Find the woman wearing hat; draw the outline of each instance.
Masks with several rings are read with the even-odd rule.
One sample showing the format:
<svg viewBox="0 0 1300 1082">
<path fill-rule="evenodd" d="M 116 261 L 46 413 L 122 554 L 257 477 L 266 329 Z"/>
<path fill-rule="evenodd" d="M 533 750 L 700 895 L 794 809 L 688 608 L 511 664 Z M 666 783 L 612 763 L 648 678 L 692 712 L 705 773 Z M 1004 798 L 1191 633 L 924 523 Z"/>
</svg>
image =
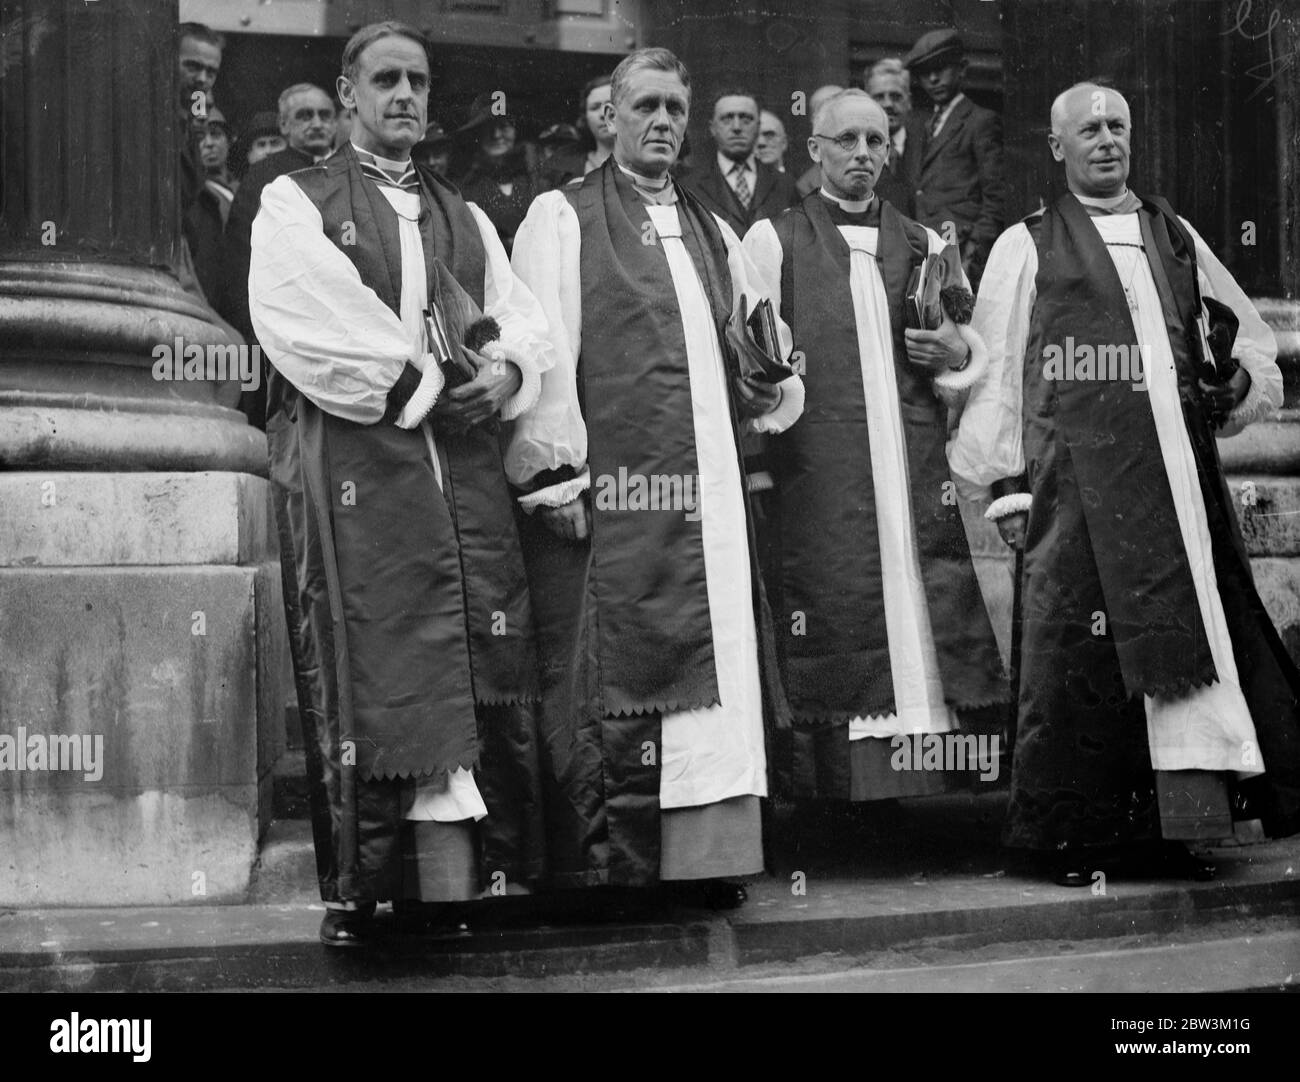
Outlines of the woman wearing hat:
<svg viewBox="0 0 1300 1082">
<path fill-rule="evenodd" d="M 453 140 L 440 123 L 432 119 L 427 125 L 424 137 L 412 149 L 412 159 L 418 164 L 423 164 L 439 176 L 444 178 L 448 176 L 450 160 L 453 147 Z"/>
<path fill-rule="evenodd" d="M 275 111 L 263 111 L 255 114 L 245 136 L 246 166 L 251 166 L 263 159 L 286 148 L 288 144 L 280 129 L 278 117 Z"/>
<path fill-rule="evenodd" d="M 224 115 L 218 107 L 211 105 L 208 110 L 206 123 L 199 144 L 199 156 L 205 175 L 205 186 L 216 199 L 223 228 L 228 218 L 231 205 L 239 184 L 229 166 L 229 157 L 234 139 Z"/>
<path fill-rule="evenodd" d="M 458 130 L 457 135 L 474 144 L 474 155 L 471 167 L 458 184 L 464 199 L 479 206 L 495 226 L 507 252 L 511 250 L 515 233 L 522 222 L 532 201 L 541 189 L 530 168 L 525 147 L 517 144 L 514 120 L 508 115 L 494 111 L 495 95 L 484 93 L 474 99 L 469 120 Z"/>
</svg>

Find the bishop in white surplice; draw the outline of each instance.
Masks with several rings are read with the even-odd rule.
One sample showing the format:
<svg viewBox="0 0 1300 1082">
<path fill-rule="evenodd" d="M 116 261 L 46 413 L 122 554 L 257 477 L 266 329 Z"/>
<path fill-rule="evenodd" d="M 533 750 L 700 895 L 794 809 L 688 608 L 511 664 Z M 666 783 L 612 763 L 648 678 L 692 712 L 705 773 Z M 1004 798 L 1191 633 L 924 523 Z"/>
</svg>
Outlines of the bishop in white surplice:
<svg viewBox="0 0 1300 1082">
<path fill-rule="evenodd" d="M 783 674 L 797 726 L 793 773 L 796 795 L 865 800 L 933 792 L 944 779 L 888 769 L 891 757 L 917 738 L 961 729 L 959 713 L 1006 698 L 991 626 L 986 617 L 944 452 L 952 412 L 960 411 L 968 388 L 982 375 L 986 358 L 978 336 L 945 314 L 938 328 L 906 330 L 903 319 L 912 273 L 950 247 L 937 235 L 873 195 L 873 180 L 888 151 L 888 120 L 866 93 L 849 90 L 829 99 L 816 114 L 810 149 L 822 166 L 823 187 L 777 221 L 755 223 L 743 241 L 768 291 L 792 326 L 795 343 L 806 364 L 806 422 L 769 441 L 779 497 L 773 525 L 778 566 L 769 570 L 769 591 L 778 600 L 785 643 Z M 952 250 L 946 270 L 929 262 L 932 275 L 952 274 L 941 294 L 965 293 L 969 318 L 969 285 Z M 936 349 L 935 367 L 925 364 L 917 349 Z M 829 738 L 847 746 L 806 752 Z M 807 783 L 809 757 L 816 782 Z"/>
<path fill-rule="evenodd" d="M 677 186 L 666 172 L 680 139 L 688 96 L 665 50 L 645 50 L 619 66 L 610 107 L 619 136 L 614 156 L 576 185 L 538 197 L 516 237 L 511 263 L 547 313 L 554 366 L 544 375 L 538 407 L 516 422 L 506 465 L 534 531 L 532 587 L 538 606 L 545 670 L 564 673 L 543 690 L 544 711 L 565 749 L 555 771 L 562 799 L 583 816 L 570 839 L 574 882 L 635 883 L 748 875 L 761 869 L 757 799 L 767 794 L 760 612 L 734 415 L 738 399 L 718 323 L 745 298 L 750 308 L 761 298 L 739 239 Z M 610 477 L 649 470 L 650 481 L 692 462 L 697 501 L 678 525 L 660 511 L 640 520 L 607 498 Z M 802 386 L 794 376 L 768 392 L 755 429 L 776 432 L 801 412 Z M 547 594 L 571 594 L 571 605 L 548 610 Z M 780 325 L 780 349 L 789 352 L 789 331 Z M 588 786 L 598 787 L 600 798 L 587 803 Z M 559 551 L 547 530 L 567 539 Z"/>
<path fill-rule="evenodd" d="M 1185 559 L 1194 605 L 1215 678 L 1163 686 L 1150 661 L 1134 660 L 1141 640 L 1116 638 L 1130 701 L 1091 702 L 1066 686 L 1071 679 L 1111 680 L 1102 670 L 1118 672 L 1105 621 L 1127 597 L 1109 571 L 1108 604 L 1099 602 L 1091 637 L 1053 663 L 1050 642 L 1066 642 L 1051 615 L 1029 600 L 1026 626 L 1020 733 L 1007 844 L 1057 852 L 1164 840 L 1210 838 L 1232 832 L 1228 791 L 1266 793 L 1253 816 L 1280 821 L 1288 816 L 1273 790 L 1241 785 L 1271 769 L 1269 749 L 1281 748 L 1271 734 L 1288 719 L 1253 715 L 1249 697 L 1276 686 L 1287 699 L 1290 663 L 1267 645 L 1276 637 L 1253 587 L 1228 535 L 1238 528 L 1205 455 L 1204 414 L 1188 413 L 1180 385 L 1180 359 L 1202 332 L 1184 322 L 1185 339 L 1171 339 L 1165 297 L 1196 296 L 1177 259 L 1193 258 L 1199 296 L 1223 302 L 1240 321 L 1231 353 L 1241 370 L 1222 385 L 1200 383 L 1198 395 L 1216 395 L 1226 418 L 1216 434 L 1224 437 L 1273 414 L 1283 399 L 1274 336 L 1236 282 L 1188 221 L 1174 217 L 1162 201 L 1138 198 L 1126 187 L 1130 130 L 1128 104 L 1114 91 L 1083 83 L 1060 96 L 1053 107 L 1053 149 L 1065 165 L 1070 191 L 1058 204 L 1007 230 L 993 247 L 973 321 L 990 349 L 989 375 L 974 389 L 952 449 L 953 471 L 994 498 L 988 512 L 1012 547 L 1026 546 L 1026 597 L 1067 586 L 1055 579 L 1057 545 L 1077 542 L 1053 531 L 1078 528 L 1051 524 L 1076 491 L 1042 435 L 1052 421 L 1042 402 L 1039 347 L 1057 343 L 1064 327 L 1042 324 L 1040 290 L 1075 271 L 1076 249 L 1105 250 L 1114 277 L 1095 269 L 1099 289 L 1124 300 L 1137 338 L 1120 406 L 1149 413 L 1176 522 L 1176 536 L 1145 535 L 1140 503 L 1130 508 L 1123 536 L 1115 536 L 1095 518 L 1090 543 L 1104 568 L 1115 545 L 1134 547 L 1122 564 L 1137 567 L 1140 551 L 1173 553 L 1158 559 L 1165 569 Z M 1059 370 L 1054 378 L 1089 380 L 1110 378 L 1099 364 Z M 1253 692 L 1245 688 L 1233 639 L 1250 643 Z M 1071 569 L 1076 597 L 1096 571 L 1080 563 Z M 1080 463 L 1096 446 L 1056 443 Z M 1129 716 L 1139 700 L 1146 731 L 1134 733 Z M 1047 279 L 1039 247 L 1056 244 Z M 1205 868 L 1177 857 L 1178 868 L 1203 876 Z M 1166 656 L 1165 674 L 1194 663 Z M 1062 881 L 1078 881 L 1076 867 L 1063 870 Z M 1171 590 L 1167 573 L 1150 588 Z M 1146 692 L 1133 699 L 1134 672 Z M 1114 438 L 1138 438 L 1133 425 Z M 1033 454 L 1026 454 L 1027 433 L 1034 433 Z M 1230 584 L 1219 581 L 1224 568 L 1232 569 Z"/>
</svg>

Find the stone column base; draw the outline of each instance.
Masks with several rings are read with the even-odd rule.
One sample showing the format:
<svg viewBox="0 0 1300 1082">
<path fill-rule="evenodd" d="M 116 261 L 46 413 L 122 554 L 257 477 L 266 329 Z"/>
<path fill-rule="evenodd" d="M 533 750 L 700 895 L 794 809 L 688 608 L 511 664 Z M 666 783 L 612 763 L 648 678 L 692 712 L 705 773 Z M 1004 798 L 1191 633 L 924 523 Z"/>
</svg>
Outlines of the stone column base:
<svg viewBox="0 0 1300 1082">
<path fill-rule="evenodd" d="M 286 642 L 277 558 L 267 516 L 267 481 L 240 473 L 14 473 L 0 475 L 0 906 L 147 905 L 239 901 L 247 890 L 261 834 L 270 822 L 271 770 L 284 741 L 281 677 Z"/>
</svg>

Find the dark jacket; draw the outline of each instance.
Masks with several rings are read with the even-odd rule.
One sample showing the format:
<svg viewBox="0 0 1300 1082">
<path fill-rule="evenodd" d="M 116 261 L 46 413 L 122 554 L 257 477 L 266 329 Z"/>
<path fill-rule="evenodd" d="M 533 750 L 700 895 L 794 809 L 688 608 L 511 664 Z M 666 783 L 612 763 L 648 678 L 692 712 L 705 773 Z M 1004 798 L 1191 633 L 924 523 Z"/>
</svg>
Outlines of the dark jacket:
<svg viewBox="0 0 1300 1082">
<path fill-rule="evenodd" d="M 950 220 L 955 226 L 959 245 L 969 240 L 980 250 L 980 265 L 1006 223 L 1007 188 L 1004 173 L 1001 118 L 997 114 L 964 99 L 955 106 L 936 137 L 929 136 L 930 114 L 922 114 L 911 120 L 912 130 L 907 144 L 910 155 L 915 136 L 920 153 L 915 198 L 916 219 L 943 235 L 943 223 Z"/>
<path fill-rule="evenodd" d="M 923 153 L 924 135 L 921 129 L 913 123 L 906 123 L 907 134 L 902 157 L 894 157 L 891 146 L 891 155 L 875 184 L 874 192 L 908 217 L 916 218 L 916 194 L 919 165 Z"/>
<path fill-rule="evenodd" d="M 189 246 L 197 280 L 210 307 L 220 312 L 225 306 L 223 223 L 220 197 L 200 181 L 194 195 L 183 210 L 182 219 L 183 235 Z"/>
<path fill-rule="evenodd" d="M 798 200 L 793 179 L 789 175 L 778 171 L 773 167 L 755 160 L 756 172 L 753 195 L 748 208 L 742 206 L 718 167 L 716 152 L 710 149 L 704 161 L 679 177 L 680 182 L 692 192 L 706 208 L 726 222 L 742 238 L 753 223 L 764 218 L 774 218 L 787 208 L 796 204 Z"/>
</svg>

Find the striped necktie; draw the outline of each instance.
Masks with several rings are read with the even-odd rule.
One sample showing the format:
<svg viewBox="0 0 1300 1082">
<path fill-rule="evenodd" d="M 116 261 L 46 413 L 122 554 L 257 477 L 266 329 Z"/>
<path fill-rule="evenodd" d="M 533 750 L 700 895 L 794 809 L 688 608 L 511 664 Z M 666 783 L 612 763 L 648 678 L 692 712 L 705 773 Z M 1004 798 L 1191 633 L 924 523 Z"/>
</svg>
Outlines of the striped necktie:
<svg viewBox="0 0 1300 1082">
<path fill-rule="evenodd" d="M 751 198 L 751 191 L 747 180 L 745 163 L 737 162 L 732 168 L 731 173 L 736 179 L 734 190 L 736 196 L 742 206 L 748 210 Z"/>
</svg>

